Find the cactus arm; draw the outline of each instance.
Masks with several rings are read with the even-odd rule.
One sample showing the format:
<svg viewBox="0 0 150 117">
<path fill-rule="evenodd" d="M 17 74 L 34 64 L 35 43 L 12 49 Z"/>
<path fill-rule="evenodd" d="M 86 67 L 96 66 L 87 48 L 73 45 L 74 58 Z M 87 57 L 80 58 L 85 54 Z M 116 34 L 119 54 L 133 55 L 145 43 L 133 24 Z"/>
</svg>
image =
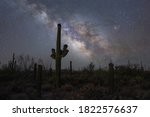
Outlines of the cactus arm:
<svg viewBox="0 0 150 117">
<path fill-rule="evenodd" d="M 56 59 L 56 54 L 55 49 L 52 48 L 52 52 L 51 57 L 54 59 Z"/>
<path fill-rule="evenodd" d="M 62 57 L 64 57 L 68 54 L 69 50 L 65 50 L 64 52 L 63 50 Z"/>
<path fill-rule="evenodd" d="M 60 56 L 64 57 L 68 54 L 69 50 L 68 49 L 67 50 L 68 46 L 66 43 L 63 48 L 62 55 Z"/>
</svg>

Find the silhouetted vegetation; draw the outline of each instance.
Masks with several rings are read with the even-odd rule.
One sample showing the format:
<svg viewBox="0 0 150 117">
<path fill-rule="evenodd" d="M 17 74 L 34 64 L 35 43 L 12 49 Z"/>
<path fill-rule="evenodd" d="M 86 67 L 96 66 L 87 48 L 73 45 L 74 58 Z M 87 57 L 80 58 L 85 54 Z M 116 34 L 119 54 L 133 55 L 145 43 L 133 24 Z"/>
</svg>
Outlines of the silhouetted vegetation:
<svg viewBox="0 0 150 117">
<path fill-rule="evenodd" d="M 56 87 L 60 87 L 61 83 L 60 85 L 61 79 L 61 61 L 62 57 L 64 57 L 68 54 L 69 50 L 68 49 L 67 50 L 68 46 L 66 43 L 63 47 L 63 50 L 61 50 L 61 24 L 58 24 L 57 41 L 56 39 L 56 53 L 54 48 L 53 50 L 52 48 L 52 52 L 51 56 L 54 60 L 55 58 L 56 66 Z"/>
<path fill-rule="evenodd" d="M 15 72 L 12 72 L 12 67 L 8 61 L 8 64 L 2 66 L 0 70 L 0 99 L 150 99 L 150 80 L 149 78 L 150 74 L 150 70 L 145 70 L 140 67 L 134 65 L 130 66 L 126 65 L 122 65 L 116 66 L 112 63 L 108 64 L 108 70 L 103 68 L 99 69 L 94 69 L 95 64 L 91 63 L 85 68 L 88 71 L 83 70 L 79 71 L 72 70 L 70 76 L 70 69 L 66 70 L 61 70 L 61 87 L 56 87 L 55 83 L 56 79 L 55 75 L 56 71 L 50 67 L 49 69 L 42 69 L 45 67 L 36 63 L 28 62 L 24 62 L 31 64 L 25 65 L 29 67 L 25 67 L 21 63 L 19 65 L 20 59 L 16 59 L 16 68 Z M 24 60 L 25 55 L 21 60 Z"/>
<path fill-rule="evenodd" d="M 112 62 L 108 64 L 108 69 L 100 68 L 96 70 L 94 63 L 92 62 L 81 70 L 74 70 L 73 65 L 73 61 L 68 61 L 68 66 L 71 66 L 67 69 L 61 69 L 61 59 L 66 56 L 69 51 L 68 49 L 68 45 L 64 44 L 63 50 L 61 50 L 61 26 L 62 25 L 58 24 L 58 29 L 56 47 L 56 52 L 53 48 L 51 56 L 54 59 L 56 64 L 55 69 L 52 69 L 51 65 L 46 69 L 41 58 L 37 61 L 39 62 L 35 62 L 34 58 L 28 55 L 24 56 L 25 55 L 16 56 L 14 52 L 10 61 L 6 64 L 0 64 L 0 99 L 150 99 L 150 70 L 144 69 L 142 63 L 141 65 L 128 63 L 127 65 L 116 65 Z"/>
</svg>

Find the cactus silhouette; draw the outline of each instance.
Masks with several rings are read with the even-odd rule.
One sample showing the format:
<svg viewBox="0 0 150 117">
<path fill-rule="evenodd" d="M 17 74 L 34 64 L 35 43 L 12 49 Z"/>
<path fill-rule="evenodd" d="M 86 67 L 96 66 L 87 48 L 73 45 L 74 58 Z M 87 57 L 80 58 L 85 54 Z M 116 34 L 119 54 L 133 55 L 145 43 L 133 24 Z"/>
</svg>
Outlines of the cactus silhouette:
<svg viewBox="0 0 150 117">
<path fill-rule="evenodd" d="M 34 67 L 34 79 L 36 79 L 37 75 L 37 64 L 35 62 Z"/>
<path fill-rule="evenodd" d="M 114 84 L 115 86 L 114 82 L 115 78 L 114 80 L 114 64 L 113 63 L 109 63 L 109 79 L 110 85 L 109 83 L 110 87 L 110 93 L 113 93 L 114 91 Z"/>
<path fill-rule="evenodd" d="M 13 53 L 12 59 L 9 63 L 9 65 L 11 72 L 15 72 L 16 70 L 16 63 L 15 54 Z"/>
<path fill-rule="evenodd" d="M 38 65 L 38 71 L 37 84 L 38 93 L 38 97 L 41 98 L 41 93 L 42 79 L 42 65 Z"/>
<path fill-rule="evenodd" d="M 51 78 L 53 74 L 53 70 L 50 64 L 49 73 L 49 74 Z"/>
<path fill-rule="evenodd" d="M 70 75 L 72 75 L 72 61 L 70 61 Z"/>
<path fill-rule="evenodd" d="M 62 57 L 64 57 L 68 54 L 69 50 L 68 49 L 67 50 L 68 46 L 66 43 L 63 47 L 63 50 L 61 50 L 61 24 L 58 24 L 57 38 L 56 45 L 56 52 L 54 48 L 52 48 L 52 52 L 51 57 L 56 60 L 55 61 L 56 75 L 56 87 L 59 87 L 60 86 L 61 74 L 61 61 Z"/>
</svg>

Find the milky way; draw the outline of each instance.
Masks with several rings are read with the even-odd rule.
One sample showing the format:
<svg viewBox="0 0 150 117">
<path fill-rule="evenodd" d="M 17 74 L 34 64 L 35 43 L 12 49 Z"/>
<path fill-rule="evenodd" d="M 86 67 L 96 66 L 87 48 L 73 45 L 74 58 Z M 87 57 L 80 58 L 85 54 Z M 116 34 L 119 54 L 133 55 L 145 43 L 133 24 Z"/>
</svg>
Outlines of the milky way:
<svg viewBox="0 0 150 117">
<path fill-rule="evenodd" d="M 105 65 L 112 60 L 115 64 L 125 64 L 129 60 L 134 63 L 138 63 L 142 60 L 145 65 L 150 65 L 149 62 L 150 56 L 148 55 L 150 48 L 149 46 L 150 42 L 149 38 L 150 34 L 148 32 L 150 28 L 150 16 L 148 12 L 150 3 L 148 0 L 131 0 L 133 1 L 125 0 L 120 1 L 118 0 L 114 1 L 108 0 L 95 0 L 95 3 L 91 0 L 86 0 L 81 1 L 77 0 L 68 0 L 64 1 L 56 0 L 17 0 L 7 1 L 1 0 L 1 6 L 0 11 L 2 19 L 0 22 L 0 42 L 1 53 L 4 53 L 0 59 L 2 61 L 9 59 L 11 56 L 12 52 L 16 52 L 16 54 L 29 54 L 35 57 L 42 58 L 46 64 L 53 61 L 49 57 L 51 48 L 55 48 L 57 27 L 58 22 L 62 24 L 62 44 L 68 43 L 70 52 L 68 56 L 63 60 L 63 66 L 67 68 L 68 61 L 72 60 L 75 64 L 76 68 L 82 67 L 86 65 L 91 61 L 98 65 Z"/>
</svg>

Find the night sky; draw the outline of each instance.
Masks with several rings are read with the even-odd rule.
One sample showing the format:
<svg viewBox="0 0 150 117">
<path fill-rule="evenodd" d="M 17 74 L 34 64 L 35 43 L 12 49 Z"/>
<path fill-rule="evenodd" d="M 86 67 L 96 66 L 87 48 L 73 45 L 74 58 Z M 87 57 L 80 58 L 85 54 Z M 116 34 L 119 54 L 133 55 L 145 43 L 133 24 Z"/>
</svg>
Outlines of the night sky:
<svg viewBox="0 0 150 117">
<path fill-rule="evenodd" d="M 43 63 L 48 65 L 51 63 L 54 67 L 54 61 L 50 57 L 51 52 L 51 48 L 55 48 L 56 42 L 57 26 L 58 22 L 62 24 L 62 47 L 66 42 L 69 47 L 69 52 L 67 56 L 63 58 L 62 63 L 64 68 L 68 66 L 71 59 L 73 62 L 74 68 L 80 68 L 89 64 L 89 62 L 94 62 L 94 64 L 104 66 L 108 64 L 111 61 L 116 64 L 127 64 L 128 60 L 132 63 L 140 63 L 141 60 L 145 66 L 150 66 L 150 9 L 150 0 L 0 0 L 0 61 L 3 63 L 7 63 L 7 61 L 11 59 L 13 51 L 16 55 L 26 55 L 28 54 L 36 59 L 41 58 L 45 62 Z"/>
</svg>

